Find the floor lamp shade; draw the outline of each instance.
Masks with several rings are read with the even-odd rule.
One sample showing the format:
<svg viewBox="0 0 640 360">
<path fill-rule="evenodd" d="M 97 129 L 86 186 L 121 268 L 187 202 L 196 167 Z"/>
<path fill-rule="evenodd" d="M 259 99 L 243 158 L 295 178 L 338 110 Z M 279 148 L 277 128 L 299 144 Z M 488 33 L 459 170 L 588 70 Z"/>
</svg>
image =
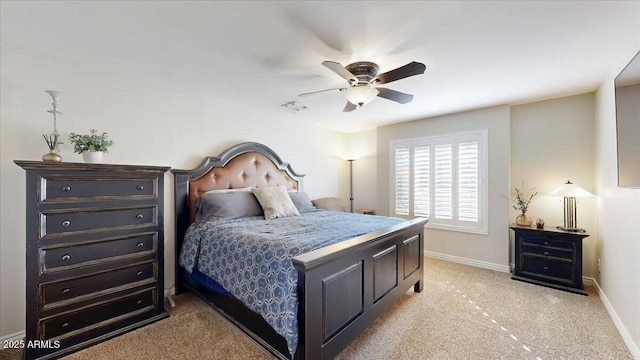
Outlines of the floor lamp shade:
<svg viewBox="0 0 640 360">
<path fill-rule="evenodd" d="M 562 196 L 564 205 L 564 226 L 558 226 L 558 229 L 575 232 L 585 232 L 585 230 L 577 227 L 577 202 L 576 198 L 583 197 L 590 197 L 592 194 L 578 186 L 574 184 L 569 179 L 567 182 L 552 192 L 550 195 L 555 196 Z"/>
</svg>

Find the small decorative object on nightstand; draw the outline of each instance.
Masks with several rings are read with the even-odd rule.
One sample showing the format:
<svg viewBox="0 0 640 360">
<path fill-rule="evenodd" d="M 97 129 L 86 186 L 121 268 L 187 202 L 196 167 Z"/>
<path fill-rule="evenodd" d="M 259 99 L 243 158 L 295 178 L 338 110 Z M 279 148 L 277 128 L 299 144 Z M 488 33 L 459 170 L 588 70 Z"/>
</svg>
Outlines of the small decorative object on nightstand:
<svg viewBox="0 0 640 360">
<path fill-rule="evenodd" d="M 511 225 L 511 229 L 515 232 L 515 267 L 512 279 L 518 280 L 581 294 L 587 295 L 582 282 L 582 240 L 589 234 L 572 232 L 555 229 L 536 229 L 526 226 Z"/>
<path fill-rule="evenodd" d="M 359 208 L 361 209 L 356 209 L 357 214 L 358 213 L 370 215 L 375 215 L 375 209 L 365 208 Z"/>
<path fill-rule="evenodd" d="M 60 92 L 53 90 L 46 90 L 45 92 L 51 96 L 53 100 L 52 104 L 53 110 L 46 110 L 53 115 L 54 129 L 53 133 L 49 134 L 42 134 L 49 148 L 49 152 L 41 157 L 44 162 L 62 162 L 62 157 L 58 154 L 59 152 L 58 146 L 63 143 L 58 140 L 60 135 L 57 129 L 57 115 L 63 113 L 57 110 L 57 100 L 60 94 Z"/>
<path fill-rule="evenodd" d="M 545 222 L 542 218 L 538 218 L 536 221 L 536 228 L 539 229 L 544 229 L 545 223 Z"/>
<path fill-rule="evenodd" d="M 531 203 L 533 199 L 537 194 L 537 192 L 533 192 L 534 188 L 525 193 L 524 190 L 524 181 L 522 184 L 522 189 L 515 188 L 515 199 L 513 199 L 514 202 L 513 209 L 517 210 L 521 212 L 516 219 L 516 224 L 522 226 L 530 226 L 532 223 L 532 219 L 526 214 Z"/>
</svg>

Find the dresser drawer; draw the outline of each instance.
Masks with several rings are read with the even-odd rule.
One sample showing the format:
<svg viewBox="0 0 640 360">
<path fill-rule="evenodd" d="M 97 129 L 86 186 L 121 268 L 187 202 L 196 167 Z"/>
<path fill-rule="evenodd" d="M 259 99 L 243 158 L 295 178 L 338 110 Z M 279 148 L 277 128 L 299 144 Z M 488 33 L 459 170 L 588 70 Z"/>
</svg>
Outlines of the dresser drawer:
<svg viewBox="0 0 640 360">
<path fill-rule="evenodd" d="M 574 242 L 570 241 L 566 241 L 550 238 L 549 236 L 543 237 L 544 236 L 539 237 L 531 234 L 527 234 L 527 235 L 523 237 L 522 242 L 525 245 L 534 244 L 532 245 L 548 246 L 552 247 L 565 249 L 572 250 L 574 249 Z"/>
<path fill-rule="evenodd" d="M 534 246 L 523 244 L 521 251 L 526 254 L 534 254 L 543 256 L 548 257 L 554 257 L 569 260 L 573 260 L 573 251 L 569 249 L 562 249 L 550 247 L 540 246 Z"/>
<path fill-rule="evenodd" d="M 137 257 L 157 250 L 157 233 L 152 233 L 139 236 L 112 239 L 88 243 L 80 243 L 76 245 L 46 248 L 44 247 L 40 248 L 41 273 L 57 270 L 62 270 L 71 267 L 85 266 L 105 261 L 116 260 L 125 257 Z"/>
<path fill-rule="evenodd" d="M 140 207 L 96 209 L 88 209 L 80 211 L 74 209 L 70 210 L 57 210 L 45 211 L 40 213 L 41 238 L 56 236 L 61 236 L 81 233 L 106 231 L 123 228 L 129 228 L 151 226 L 157 225 L 157 206 L 150 206 Z"/>
<path fill-rule="evenodd" d="M 41 320 L 40 325 L 41 335 L 41 339 L 60 339 L 71 336 L 77 333 L 113 323 L 138 314 L 145 311 L 154 309 L 156 305 L 154 299 L 156 298 L 154 288 L 149 290 L 95 306 Z"/>
<path fill-rule="evenodd" d="M 555 261 L 537 257 L 527 256 L 522 256 L 521 261 L 522 273 L 529 276 L 536 276 L 545 278 L 547 280 L 553 280 L 569 284 L 573 283 L 574 273 L 574 267 L 572 262 Z"/>
<path fill-rule="evenodd" d="M 40 183 L 39 190 L 40 188 L 39 202 L 73 202 L 103 200 L 114 200 L 120 198 L 137 198 L 137 199 L 157 197 L 157 180 L 154 178 L 142 178 L 133 176 L 126 178 L 118 178 L 102 176 L 81 176 L 77 177 L 65 176 L 45 175 L 39 178 Z"/>
<path fill-rule="evenodd" d="M 150 262 L 99 273 L 68 280 L 60 281 L 41 285 L 41 309 L 47 308 L 71 302 L 83 300 L 87 298 L 124 289 L 128 287 L 135 287 L 141 281 L 151 282 L 156 280 L 156 262 Z"/>
</svg>

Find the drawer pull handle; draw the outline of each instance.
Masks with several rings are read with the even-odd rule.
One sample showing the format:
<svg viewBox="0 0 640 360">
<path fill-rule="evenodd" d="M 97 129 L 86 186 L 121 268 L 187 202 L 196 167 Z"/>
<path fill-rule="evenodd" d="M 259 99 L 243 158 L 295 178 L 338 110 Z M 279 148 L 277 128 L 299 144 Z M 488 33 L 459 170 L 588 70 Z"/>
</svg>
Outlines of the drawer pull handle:
<svg viewBox="0 0 640 360">
<path fill-rule="evenodd" d="M 141 248 L 142 246 L 143 248 L 144 244 L 143 242 L 139 242 L 137 245 L 137 247 Z"/>
<path fill-rule="evenodd" d="M 138 219 L 142 219 L 143 218 L 143 214 L 137 214 L 136 217 Z"/>
<path fill-rule="evenodd" d="M 62 190 L 66 192 L 71 190 L 71 187 L 69 186 L 64 186 L 63 185 Z"/>
<path fill-rule="evenodd" d="M 64 294 L 68 294 L 70 291 L 70 289 L 68 288 L 64 288 L 66 289 L 63 289 L 62 293 Z"/>
<path fill-rule="evenodd" d="M 60 258 L 64 261 L 70 260 L 70 255 L 66 254 L 64 255 Z"/>
<path fill-rule="evenodd" d="M 143 185 L 139 185 L 135 188 L 138 190 L 143 190 L 144 188 L 144 186 Z"/>
<path fill-rule="evenodd" d="M 543 254 L 546 256 L 550 255 L 549 254 L 549 252 L 545 251 Z"/>
<path fill-rule="evenodd" d="M 72 223 L 68 220 L 64 220 L 63 222 L 62 220 L 62 226 L 66 227 L 70 225 Z"/>
<path fill-rule="evenodd" d="M 142 300 L 138 300 L 137 302 L 137 306 L 138 305 L 142 304 Z"/>
<path fill-rule="evenodd" d="M 549 270 L 549 269 L 546 265 L 544 268 L 545 271 Z"/>
<path fill-rule="evenodd" d="M 137 274 L 137 276 L 140 276 L 144 273 L 142 271 L 138 271 Z"/>
<path fill-rule="evenodd" d="M 546 241 L 545 240 L 543 244 L 546 246 L 550 244 Z"/>
<path fill-rule="evenodd" d="M 69 326 L 70 324 L 67 322 L 66 322 L 61 325 L 63 329 L 64 328 L 65 328 Z"/>
</svg>

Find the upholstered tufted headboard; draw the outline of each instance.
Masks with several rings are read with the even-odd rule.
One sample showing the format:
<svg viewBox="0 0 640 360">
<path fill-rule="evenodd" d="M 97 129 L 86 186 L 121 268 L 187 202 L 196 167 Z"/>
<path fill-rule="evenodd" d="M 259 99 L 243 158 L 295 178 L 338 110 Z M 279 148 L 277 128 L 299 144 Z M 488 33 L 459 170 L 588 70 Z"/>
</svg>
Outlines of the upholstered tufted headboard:
<svg viewBox="0 0 640 360">
<path fill-rule="evenodd" d="M 266 146 L 258 143 L 249 142 L 239 144 L 226 150 L 217 157 L 206 157 L 200 165 L 190 170 L 171 170 L 175 177 L 176 256 L 176 265 L 186 230 L 195 218 L 194 204 L 199 196 L 209 190 L 275 186 L 283 183 L 289 190 L 302 190 L 302 179 L 305 174 L 298 174 L 272 150 Z"/>
</svg>

